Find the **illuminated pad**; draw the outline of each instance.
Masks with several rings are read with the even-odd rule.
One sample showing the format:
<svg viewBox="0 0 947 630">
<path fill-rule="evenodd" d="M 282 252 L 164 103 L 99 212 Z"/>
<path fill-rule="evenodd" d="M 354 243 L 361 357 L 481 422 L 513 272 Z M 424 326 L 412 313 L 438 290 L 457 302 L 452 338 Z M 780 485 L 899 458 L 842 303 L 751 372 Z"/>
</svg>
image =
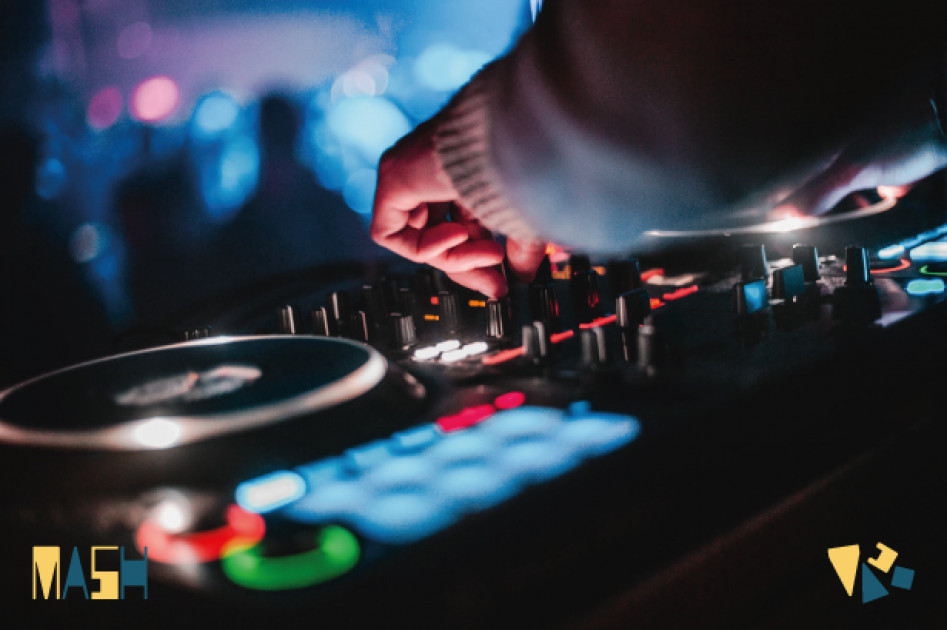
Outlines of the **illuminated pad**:
<svg viewBox="0 0 947 630">
<path fill-rule="evenodd" d="M 436 423 L 424 425 L 350 449 L 343 454 L 245 482 L 241 488 L 255 490 L 261 507 L 268 510 L 282 497 L 296 493 L 289 480 L 302 479 L 306 492 L 280 509 L 283 516 L 309 525 L 342 522 L 370 540 L 391 544 L 409 544 L 446 528 L 466 514 L 485 510 L 514 496 L 527 487 L 555 478 L 579 465 L 582 461 L 610 452 L 636 439 L 641 427 L 632 416 L 592 411 L 587 403 L 576 403 L 567 410 L 530 406 L 501 410 L 462 430 L 446 431 Z"/>
<path fill-rule="evenodd" d="M 947 261 L 947 242 L 942 241 L 924 243 L 910 250 L 911 259 L 918 262 L 923 261 Z"/>
</svg>

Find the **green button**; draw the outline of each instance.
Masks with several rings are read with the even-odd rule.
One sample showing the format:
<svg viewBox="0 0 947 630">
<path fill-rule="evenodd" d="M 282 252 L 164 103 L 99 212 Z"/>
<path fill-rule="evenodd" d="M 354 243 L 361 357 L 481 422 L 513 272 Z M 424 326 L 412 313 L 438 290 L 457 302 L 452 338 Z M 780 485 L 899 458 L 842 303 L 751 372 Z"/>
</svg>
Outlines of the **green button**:
<svg viewBox="0 0 947 630">
<path fill-rule="evenodd" d="M 303 588 L 331 580 L 349 571 L 357 564 L 360 554 L 360 546 L 354 534 L 340 526 L 326 526 L 319 531 L 315 538 L 316 548 L 306 552 L 289 556 L 263 557 L 261 544 L 227 553 L 221 560 L 223 571 L 232 582 L 249 589 L 276 591 Z"/>
</svg>

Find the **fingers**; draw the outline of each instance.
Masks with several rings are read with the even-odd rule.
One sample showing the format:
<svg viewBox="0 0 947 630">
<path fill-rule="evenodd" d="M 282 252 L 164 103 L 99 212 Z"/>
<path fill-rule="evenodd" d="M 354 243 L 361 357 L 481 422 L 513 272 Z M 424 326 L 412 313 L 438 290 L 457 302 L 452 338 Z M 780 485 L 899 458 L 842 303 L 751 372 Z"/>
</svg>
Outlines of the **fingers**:
<svg viewBox="0 0 947 630">
<path fill-rule="evenodd" d="M 457 282 L 492 297 L 504 295 L 507 289 L 505 280 L 497 267 L 504 258 L 504 248 L 494 241 L 492 235 L 475 220 L 460 206 L 457 193 L 441 166 L 434 150 L 430 129 L 423 124 L 386 152 L 379 165 L 371 228 L 371 235 L 377 243 L 414 262 L 427 263 L 444 271 Z M 448 221 L 448 214 L 453 214 L 455 221 Z"/>
<path fill-rule="evenodd" d="M 524 242 L 508 239 L 506 245 L 507 258 L 511 269 L 521 282 L 531 282 L 535 276 L 535 274 L 545 255 L 546 244 L 542 242 Z"/>
<path fill-rule="evenodd" d="M 502 262 L 504 255 L 503 247 L 498 243 L 492 240 L 468 240 L 444 252 L 440 256 L 430 259 L 428 263 L 448 273 L 469 271 L 476 268 L 487 267 L 498 265 Z"/>
<path fill-rule="evenodd" d="M 447 274 L 453 281 L 483 294 L 489 298 L 497 298 L 505 296 L 508 290 L 506 281 L 497 267 L 485 267 L 462 272 L 450 272 Z"/>
</svg>

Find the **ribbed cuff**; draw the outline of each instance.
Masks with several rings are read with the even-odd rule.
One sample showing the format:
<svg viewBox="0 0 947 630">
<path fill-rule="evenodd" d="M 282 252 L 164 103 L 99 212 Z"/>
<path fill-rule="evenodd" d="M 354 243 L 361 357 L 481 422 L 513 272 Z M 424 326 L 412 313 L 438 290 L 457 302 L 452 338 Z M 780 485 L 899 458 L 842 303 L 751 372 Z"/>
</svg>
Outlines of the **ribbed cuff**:
<svg viewBox="0 0 947 630">
<path fill-rule="evenodd" d="M 449 176 L 463 203 L 483 226 L 490 230 L 522 242 L 542 241 L 537 231 L 527 224 L 520 213 L 509 201 L 492 160 L 489 137 L 490 131 L 488 80 L 489 66 L 472 79 L 437 116 L 434 137 L 434 144 L 443 168 Z"/>
</svg>

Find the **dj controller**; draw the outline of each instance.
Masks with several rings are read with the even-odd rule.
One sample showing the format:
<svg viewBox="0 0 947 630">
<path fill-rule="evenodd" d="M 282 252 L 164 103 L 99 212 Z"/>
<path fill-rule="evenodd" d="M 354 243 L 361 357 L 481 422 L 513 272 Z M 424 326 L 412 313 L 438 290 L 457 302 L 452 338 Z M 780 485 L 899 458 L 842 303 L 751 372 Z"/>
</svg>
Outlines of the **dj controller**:
<svg viewBox="0 0 947 630">
<path fill-rule="evenodd" d="M 456 285 L 434 270 L 401 262 L 322 267 L 208 301 L 169 323 L 170 333 L 128 335 L 120 352 L 27 381 L 0 393 L 0 463 L 4 477 L 2 579 L 6 619 L 122 621 L 130 627 L 278 624 L 439 627 L 818 627 L 885 615 L 922 626 L 943 613 L 927 603 L 940 568 L 933 564 L 945 487 L 942 463 L 947 214 L 937 186 L 928 185 L 884 212 L 784 231 L 718 234 L 674 243 L 655 256 L 600 259 L 552 250 L 531 284 L 513 282 L 508 297 L 490 300 Z M 896 548 L 918 576 L 914 588 L 865 607 L 845 595 L 826 558 L 826 548 L 858 541 L 870 551 L 878 540 Z M 58 576 L 37 574 L 36 546 L 61 548 Z M 118 601 L 86 601 L 108 587 L 102 571 L 124 576 Z M 82 562 L 77 574 L 66 564 L 75 547 Z M 90 562 L 91 547 L 108 547 Z"/>
</svg>

